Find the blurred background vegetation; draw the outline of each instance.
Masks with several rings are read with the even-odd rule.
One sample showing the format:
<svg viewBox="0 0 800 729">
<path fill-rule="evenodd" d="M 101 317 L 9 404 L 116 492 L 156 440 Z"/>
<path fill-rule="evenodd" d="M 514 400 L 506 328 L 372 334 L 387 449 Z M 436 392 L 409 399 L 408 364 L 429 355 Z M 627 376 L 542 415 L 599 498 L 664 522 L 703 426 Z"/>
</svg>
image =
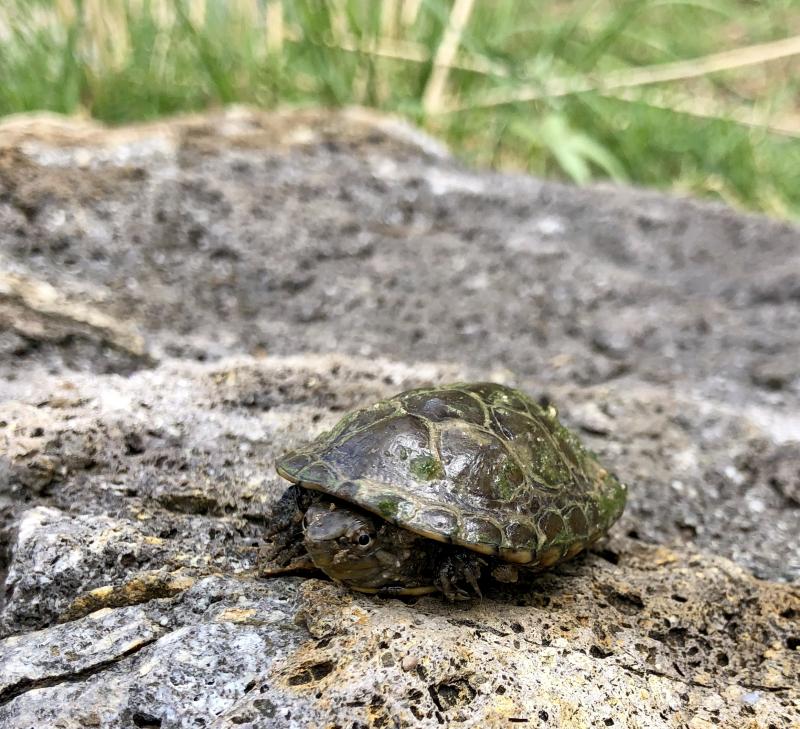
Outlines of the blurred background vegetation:
<svg viewBox="0 0 800 729">
<path fill-rule="evenodd" d="M 800 0 L 555 0 L 547 3 L 512 0 L 19 0 L 2 0 L 0 7 L 0 115 L 40 109 L 89 115 L 114 124 L 239 102 L 268 108 L 283 105 L 363 105 L 402 114 L 445 140 L 468 163 L 520 170 L 582 183 L 603 177 L 721 199 L 731 204 L 785 217 L 800 217 Z"/>
</svg>

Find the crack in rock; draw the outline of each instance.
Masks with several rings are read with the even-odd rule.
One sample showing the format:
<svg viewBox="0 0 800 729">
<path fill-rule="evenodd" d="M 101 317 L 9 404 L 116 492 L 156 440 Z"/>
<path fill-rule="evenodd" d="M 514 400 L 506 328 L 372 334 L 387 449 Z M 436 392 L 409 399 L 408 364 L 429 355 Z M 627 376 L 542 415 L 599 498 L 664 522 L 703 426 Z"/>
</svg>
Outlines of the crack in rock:
<svg viewBox="0 0 800 729">
<path fill-rule="evenodd" d="M 0 691 L 0 707 L 16 697 L 29 691 L 36 689 L 54 687 L 66 682 L 78 682 L 95 675 L 105 670 L 126 658 L 131 656 L 155 642 L 158 638 L 154 637 L 148 640 L 144 640 L 110 659 L 99 662 L 79 671 L 71 673 L 37 679 L 23 679 L 7 686 Z"/>
</svg>

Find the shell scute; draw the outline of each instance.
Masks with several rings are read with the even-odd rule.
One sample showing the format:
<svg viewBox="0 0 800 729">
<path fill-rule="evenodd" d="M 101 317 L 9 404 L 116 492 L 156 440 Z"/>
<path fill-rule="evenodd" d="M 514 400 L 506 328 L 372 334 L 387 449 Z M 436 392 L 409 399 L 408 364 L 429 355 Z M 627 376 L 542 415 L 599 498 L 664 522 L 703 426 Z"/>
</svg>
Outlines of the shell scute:
<svg viewBox="0 0 800 729">
<path fill-rule="evenodd" d="M 450 538 L 459 531 L 459 522 L 457 517 L 452 511 L 444 509 L 429 508 L 418 514 L 417 520 L 420 526 L 426 530 L 438 532 Z"/>
<path fill-rule="evenodd" d="M 463 422 L 481 425 L 485 423 L 487 415 L 485 409 L 479 400 L 465 392 L 460 392 L 456 390 L 430 391 L 412 391 L 400 399 L 403 409 L 408 413 L 430 421 L 436 423 L 449 419 L 456 419 Z"/>
<path fill-rule="evenodd" d="M 487 382 L 481 382 L 479 383 L 469 383 L 459 386 L 463 391 L 472 393 L 478 397 L 484 404 L 490 407 L 499 404 L 501 405 L 509 402 L 512 395 L 509 388 L 495 383 Z"/>
<path fill-rule="evenodd" d="M 346 415 L 330 430 L 324 433 L 319 437 L 325 439 L 334 445 L 351 438 L 353 433 L 367 429 L 397 414 L 398 410 L 397 406 L 389 401 L 381 401 L 369 407 L 354 411 Z"/>
<path fill-rule="evenodd" d="M 538 544 L 538 535 L 535 528 L 529 523 L 513 521 L 506 525 L 505 529 L 506 541 L 509 549 L 530 549 L 532 545 Z"/>
<path fill-rule="evenodd" d="M 539 527 L 543 535 L 546 542 L 550 543 L 555 541 L 564 531 L 564 521 L 560 514 L 554 511 L 547 511 L 539 518 Z"/>
<path fill-rule="evenodd" d="M 370 427 L 341 433 L 334 443 L 319 452 L 319 459 L 331 465 L 336 472 L 353 479 L 363 479 L 405 486 L 419 478 L 415 473 L 421 463 L 438 463 L 435 453 L 431 451 L 428 430 L 418 418 L 406 415 L 399 415 L 395 417 L 377 421 Z"/>
<path fill-rule="evenodd" d="M 492 409 L 491 428 L 497 435 L 510 441 L 514 441 L 518 438 L 523 437 L 530 427 L 530 416 L 515 410 L 509 409 L 505 407 L 497 407 Z"/>
<path fill-rule="evenodd" d="M 493 520 L 486 517 L 478 516 L 466 516 L 463 521 L 463 525 L 461 534 L 462 538 L 472 543 L 492 547 L 496 550 L 503 544 L 503 532 L 499 525 Z"/>
<path fill-rule="evenodd" d="M 337 474 L 331 470 L 329 466 L 324 463 L 317 461 L 309 464 L 298 471 L 299 480 L 303 482 L 317 483 L 323 485 L 328 485 L 332 487 L 339 484 L 340 480 Z"/>
<path fill-rule="evenodd" d="M 586 516 L 580 507 L 575 506 L 567 513 L 566 521 L 571 531 L 575 536 L 582 537 L 587 536 L 588 532 Z"/>
<path fill-rule="evenodd" d="M 518 465 L 514 462 L 502 441 L 492 434 L 482 430 L 451 427 L 440 430 L 439 450 L 448 482 L 457 486 L 453 491 L 453 497 L 468 506 L 483 506 L 495 502 L 498 507 L 512 498 L 517 487 L 523 483 L 524 476 Z"/>
</svg>

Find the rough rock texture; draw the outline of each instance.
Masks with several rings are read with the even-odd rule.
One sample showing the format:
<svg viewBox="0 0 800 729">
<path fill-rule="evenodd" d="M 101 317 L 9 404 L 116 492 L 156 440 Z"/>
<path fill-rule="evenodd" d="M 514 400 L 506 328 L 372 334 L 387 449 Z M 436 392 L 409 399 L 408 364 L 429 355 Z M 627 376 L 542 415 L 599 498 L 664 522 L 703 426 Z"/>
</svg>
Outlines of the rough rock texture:
<svg viewBox="0 0 800 729">
<path fill-rule="evenodd" d="M 702 204 L 619 188 L 579 190 L 518 177 L 463 171 L 429 141 L 392 122 L 358 113 L 261 115 L 235 109 L 220 115 L 110 131 L 53 118 L 11 120 L 0 125 L 0 562 L 5 582 L 0 621 L 0 725 L 12 727 L 457 726 L 800 726 L 800 417 L 800 232 L 793 227 Z M 519 587 L 490 586 L 481 603 L 450 605 L 433 596 L 404 602 L 356 595 L 320 579 L 259 577 L 272 505 L 285 486 L 272 470 L 275 456 L 329 426 L 346 410 L 405 388 L 464 378 L 487 378 L 515 385 L 556 402 L 563 418 L 630 486 L 630 506 L 610 537 L 583 558 Z"/>
</svg>

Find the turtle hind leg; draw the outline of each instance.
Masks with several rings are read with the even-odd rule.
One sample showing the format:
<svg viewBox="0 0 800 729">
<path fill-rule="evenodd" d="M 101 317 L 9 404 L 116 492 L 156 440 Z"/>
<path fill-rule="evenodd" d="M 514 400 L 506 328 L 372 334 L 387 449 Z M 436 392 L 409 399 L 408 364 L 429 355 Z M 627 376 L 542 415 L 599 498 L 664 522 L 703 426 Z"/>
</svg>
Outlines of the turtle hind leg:
<svg viewBox="0 0 800 729">
<path fill-rule="evenodd" d="M 492 576 L 496 581 L 504 583 L 517 583 L 520 579 L 520 572 L 518 566 L 513 564 L 503 562 L 494 566 L 491 572 Z"/>
<path fill-rule="evenodd" d="M 481 558 L 476 554 L 465 552 L 452 552 L 443 554 L 437 565 L 434 586 L 443 593 L 447 599 L 451 601 L 472 599 L 474 597 L 483 598 L 478 582 L 481 574 L 481 568 L 487 564 L 485 560 Z"/>
</svg>

